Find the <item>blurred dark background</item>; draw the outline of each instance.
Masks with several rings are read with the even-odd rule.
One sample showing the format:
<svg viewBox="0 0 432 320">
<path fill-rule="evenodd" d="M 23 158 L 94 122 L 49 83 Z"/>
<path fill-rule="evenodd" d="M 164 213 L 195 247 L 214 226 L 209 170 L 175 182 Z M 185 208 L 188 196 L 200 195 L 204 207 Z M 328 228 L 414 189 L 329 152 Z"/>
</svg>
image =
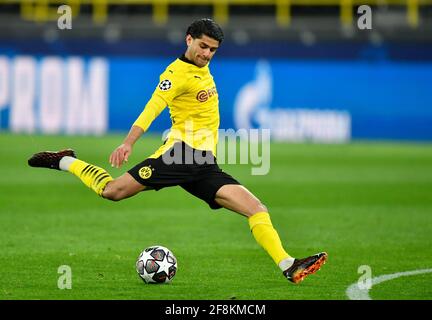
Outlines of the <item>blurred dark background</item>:
<svg viewBox="0 0 432 320">
<path fill-rule="evenodd" d="M 343 0 L 164 0 L 74 0 L 67 1 L 47 0 L 0 0 L 0 38 L 3 43 L 13 43 L 25 51 L 63 50 L 65 46 L 75 53 L 135 54 L 140 55 L 151 54 L 163 55 L 172 50 L 168 46 L 183 46 L 184 30 L 194 18 L 211 17 L 222 25 L 226 35 L 225 49 L 220 54 L 229 56 L 255 56 L 308 57 L 355 58 L 359 55 L 369 54 L 373 57 L 381 59 L 384 54 L 396 58 L 409 58 L 413 56 L 431 59 L 432 29 L 432 0 L 367 0 L 363 1 Z M 71 30 L 58 30 L 57 25 L 57 8 L 63 4 L 70 5 L 73 15 L 73 26 Z M 357 11 L 360 5 L 368 5 L 372 11 L 372 30 L 358 30 L 357 21 L 361 15 Z M 375 53 L 368 51 L 364 48 L 375 48 Z M 86 41 L 91 41 L 91 46 L 85 45 Z M 149 46 L 149 40 L 155 41 Z M 384 46 L 385 50 L 376 50 Z M 24 39 L 30 42 L 22 43 Z"/>
</svg>

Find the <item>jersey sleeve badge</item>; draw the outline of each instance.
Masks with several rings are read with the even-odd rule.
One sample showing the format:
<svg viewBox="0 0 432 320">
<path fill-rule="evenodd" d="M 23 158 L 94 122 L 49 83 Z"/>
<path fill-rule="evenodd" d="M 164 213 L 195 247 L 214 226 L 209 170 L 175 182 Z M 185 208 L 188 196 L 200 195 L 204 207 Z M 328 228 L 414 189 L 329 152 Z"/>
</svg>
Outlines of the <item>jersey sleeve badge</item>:
<svg viewBox="0 0 432 320">
<path fill-rule="evenodd" d="M 172 84 L 170 80 L 166 79 L 160 82 L 158 86 L 161 91 L 168 91 L 172 86 Z"/>
</svg>

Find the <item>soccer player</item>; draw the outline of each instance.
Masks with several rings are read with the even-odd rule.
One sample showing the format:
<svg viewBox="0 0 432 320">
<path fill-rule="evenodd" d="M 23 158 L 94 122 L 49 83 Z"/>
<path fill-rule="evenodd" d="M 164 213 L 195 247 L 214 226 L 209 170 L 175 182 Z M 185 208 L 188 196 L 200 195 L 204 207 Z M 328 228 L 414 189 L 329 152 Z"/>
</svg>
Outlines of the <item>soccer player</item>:
<svg viewBox="0 0 432 320">
<path fill-rule="evenodd" d="M 114 201 L 125 199 L 145 190 L 159 190 L 166 187 L 179 186 L 193 195 L 205 201 L 212 209 L 225 208 L 245 216 L 248 220 L 250 229 L 255 239 L 267 252 L 282 271 L 284 276 L 292 282 L 298 283 L 310 274 L 315 273 L 327 259 L 327 253 L 323 252 L 301 259 L 292 258 L 284 249 L 277 232 L 273 226 L 266 206 L 234 178 L 220 169 L 216 161 L 216 146 L 218 137 L 219 117 L 217 90 L 208 65 L 224 39 L 222 29 L 212 19 L 202 19 L 193 22 L 188 28 L 186 34 L 187 49 L 183 55 L 170 64 L 160 76 L 160 82 L 142 112 L 133 124 L 123 143 L 114 150 L 110 156 L 109 161 L 112 166 L 118 168 L 130 157 L 134 144 L 149 127 L 153 120 L 168 106 L 172 122 L 170 133 L 162 146 L 152 155 L 119 177 L 115 179 L 104 169 L 77 159 L 75 152 L 71 149 L 54 152 L 49 151 L 36 153 L 27 161 L 31 167 L 42 167 L 67 171 L 78 177 L 86 185 L 103 198 Z"/>
</svg>

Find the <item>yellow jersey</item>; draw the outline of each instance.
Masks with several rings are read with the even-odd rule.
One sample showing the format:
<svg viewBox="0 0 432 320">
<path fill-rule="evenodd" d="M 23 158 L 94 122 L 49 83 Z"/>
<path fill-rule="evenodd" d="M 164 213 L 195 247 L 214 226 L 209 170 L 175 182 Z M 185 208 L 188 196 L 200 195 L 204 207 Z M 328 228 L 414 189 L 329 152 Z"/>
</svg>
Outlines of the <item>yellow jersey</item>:
<svg viewBox="0 0 432 320">
<path fill-rule="evenodd" d="M 165 144 L 158 149 L 150 158 L 156 158 L 172 147 L 175 142 L 182 141 L 194 148 L 200 150 L 212 151 L 216 157 L 216 147 L 218 139 L 218 130 L 220 121 L 219 114 L 219 101 L 215 83 L 209 69 L 208 64 L 201 68 L 189 62 L 184 56 L 173 61 L 160 76 L 160 81 L 151 98 L 134 124 L 146 131 L 152 122 L 167 105 L 169 109 L 172 125 Z"/>
</svg>

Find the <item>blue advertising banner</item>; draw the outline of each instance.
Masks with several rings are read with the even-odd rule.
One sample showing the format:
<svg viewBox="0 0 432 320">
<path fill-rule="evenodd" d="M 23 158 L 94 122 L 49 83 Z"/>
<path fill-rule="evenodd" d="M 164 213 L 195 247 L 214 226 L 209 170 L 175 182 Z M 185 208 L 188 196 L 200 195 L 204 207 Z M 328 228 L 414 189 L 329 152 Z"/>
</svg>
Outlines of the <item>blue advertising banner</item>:
<svg viewBox="0 0 432 320">
<path fill-rule="evenodd" d="M 432 66 L 431 62 L 347 61 L 264 59 L 251 58 L 247 59 L 215 57 L 210 68 L 216 82 L 220 105 L 221 128 L 269 128 L 273 139 L 283 141 L 343 142 L 356 139 L 432 140 L 432 104 L 431 100 Z M 144 106 L 159 82 L 159 75 L 174 58 L 163 58 L 54 56 L 0 55 L 0 128 L 18 132 L 56 134 L 102 134 L 109 131 L 127 131 Z M 149 129 L 154 132 L 162 132 L 170 127 L 169 110 L 165 110 Z"/>
</svg>

